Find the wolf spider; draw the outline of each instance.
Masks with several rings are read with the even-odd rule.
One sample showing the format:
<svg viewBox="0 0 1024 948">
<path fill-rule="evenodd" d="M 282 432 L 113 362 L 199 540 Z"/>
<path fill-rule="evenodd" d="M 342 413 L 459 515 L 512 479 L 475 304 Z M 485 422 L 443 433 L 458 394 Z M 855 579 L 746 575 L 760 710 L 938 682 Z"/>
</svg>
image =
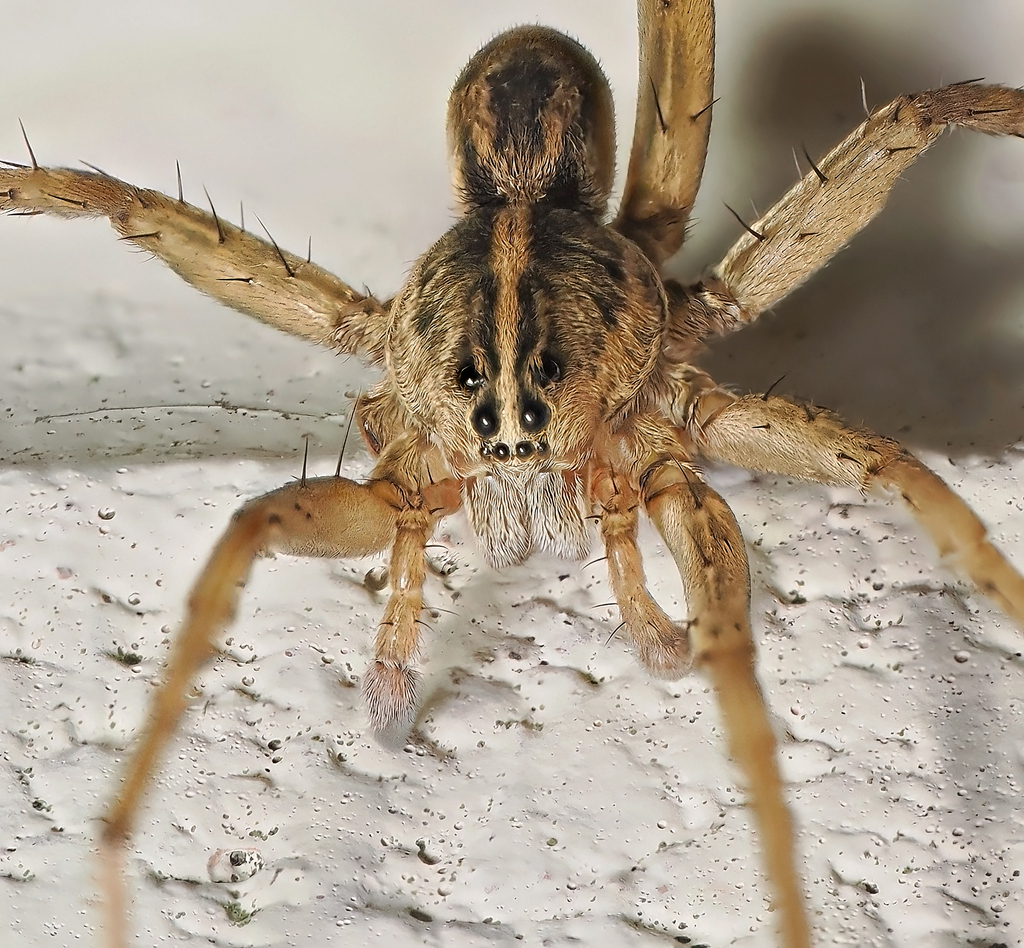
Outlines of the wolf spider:
<svg viewBox="0 0 1024 948">
<path fill-rule="evenodd" d="M 319 267 L 177 198 L 134 187 L 104 173 L 42 168 L 35 161 L 0 171 L 0 210 L 22 215 L 107 216 L 123 239 L 162 259 L 184 279 L 216 299 L 273 326 L 383 368 L 383 379 L 357 401 L 356 418 L 377 463 L 365 484 L 339 476 L 306 478 L 250 501 L 236 513 L 192 590 L 167 671 L 102 832 L 108 923 L 114 945 L 127 942 L 122 853 L 155 768 L 186 706 L 189 682 L 214 651 L 255 557 L 272 552 L 349 558 L 390 549 L 391 592 L 362 688 L 370 724 L 382 736 L 404 733 L 417 711 L 416 655 L 428 540 L 440 520 L 464 508 L 486 559 L 497 569 L 521 562 L 536 548 L 579 560 L 591 549 L 588 520 L 596 520 L 620 617 L 642 663 L 656 676 L 677 677 L 696 665 L 708 676 L 719 699 L 731 753 L 746 779 L 777 911 L 781 944 L 795 948 L 811 941 L 769 716 L 755 674 L 746 552 L 734 515 L 695 466 L 699 458 L 836 485 L 889 488 L 901 494 L 940 549 L 1017 624 L 1024 624 L 1024 580 L 988 541 L 977 517 L 939 478 L 893 441 L 845 424 L 828 410 L 769 393 L 738 396 L 721 387 L 695 364 L 705 340 L 746 326 L 821 267 L 880 211 L 894 182 L 947 125 L 1024 137 L 1024 92 L 969 82 L 899 98 L 878 109 L 824 157 L 766 214 L 750 224 L 722 261 L 692 286 L 666 278 L 661 268 L 682 245 L 703 168 L 713 106 L 713 6 L 710 0 L 639 0 L 641 50 L 636 127 L 623 198 L 615 218 L 607 215 L 614 160 L 613 108 L 608 84 L 594 58 L 574 40 L 547 28 L 511 29 L 483 47 L 462 72 L 448 102 L 448 138 L 459 221 L 416 262 L 399 294 L 387 302 L 357 291 Z M 647 592 L 636 536 L 640 510 L 652 520 L 682 574 L 688 611 L 685 622 L 669 618 Z"/>
</svg>

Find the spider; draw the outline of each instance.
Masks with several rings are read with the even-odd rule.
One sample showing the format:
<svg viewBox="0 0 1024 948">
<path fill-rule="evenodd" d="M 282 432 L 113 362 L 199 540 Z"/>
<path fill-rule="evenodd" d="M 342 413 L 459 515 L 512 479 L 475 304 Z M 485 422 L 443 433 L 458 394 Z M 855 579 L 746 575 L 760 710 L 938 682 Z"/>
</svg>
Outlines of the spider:
<svg viewBox="0 0 1024 948">
<path fill-rule="evenodd" d="M 852 487 L 888 486 L 902 493 L 939 546 L 1018 623 L 1024 618 L 1024 581 L 986 541 L 980 523 L 941 481 L 891 441 L 848 427 L 826 410 L 766 393 L 737 398 L 694 364 L 706 337 L 742 327 L 813 273 L 880 209 L 890 185 L 948 123 L 1001 134 L 1021 134 L 1024 97 L 1015 91 L 968 83 L 897 100 L 882 108 L 811 169 L 779 205 L 754 222 L 718 267 L 690 287 L 663 276 L 661 267 L 681 245 L 700 177 L 712 110 L 712 5 L 640 4 L 642 50 L 637 127 L 625 192 L 617 216 L 606 224 L 613 146 L 610 94 L 595 62 L 578 44 L 553 31 L 532 27 L 511 31 L 484 47 L 457 82 L 449 108 L 449 136 L 461 221 L 416 263 L 405 287 L 390 302 L 357 292 L 312 264 L 178 199 L 132 188 L 104 173 L 39 168 L 35 161 L 0 175 L 0 210 L 110 217 L 121 236 L 168 262 L 180 275 L 212 296 L 287 331 L 384 366 L 384 380 L 357 403 L 358 424 L 378 463 L 363 485 L 339 476 L 302 480 L 243 506 L 200 576 L 150 721 L 104 829 L 110 891 L 116 890 L 121 852 L 160 752 L 184 708 L 188 681 L 213 652 L 212 642 L 233 614 L 237 588 L 260 552 L 351 557 L 390 548 L 392 593 L 363 686 L 370 722 L 383 735 L 407 731 L 417 709 L 415 656 L 426 543 L 438 521 L 464 507 L 485 557 L 498 568 L 515 565 L 536 549 L 581 559 L 591 546 L 586 520 L 596 519 L 623 625 L 644 664 L 656 675 L 675 677 L 697 664 L 720 696 L 733 754 L 746 775 L 787 946 L 810 943 L 767 713 L 754 675 L 745 548 L 734 517 L 694 464 L 701 458 Z M 635 536 L 641 511 L 653 521 L 684 575 L 687 620 L 671 621 L 646 592 Z M 116 936 L 123 913 L 117 896 L 110 898 Z"/>
</svg>

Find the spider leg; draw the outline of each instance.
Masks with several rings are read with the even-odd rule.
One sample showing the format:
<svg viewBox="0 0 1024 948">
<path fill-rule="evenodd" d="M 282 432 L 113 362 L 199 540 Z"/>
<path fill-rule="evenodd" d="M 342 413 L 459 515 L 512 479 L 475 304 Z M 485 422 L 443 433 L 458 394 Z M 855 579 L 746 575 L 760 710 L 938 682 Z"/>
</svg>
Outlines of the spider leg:
<svg viewBox="0 0 1024 948">
<path fill-rule="evenodd" d="M 638 5 L 640 52 L 637 111 L 632 148 L 622 202 L 613 226 L 636 243 L 657 266 L 680 249 L 703 171 L 711 120 L 714 64 L 714 13 L 712 0 L 682 0 L 671 4 L 656 0 L 640 0 Z"/>
<path fill-rule="evenodd" d="M 0 211 L 28 216 L 46 214 L 65 218 L 106 216 L 121 238 L 160 258 L 185 281 L 224 304 L 289 333 L 346 353 L 363 353 L 374 359 L 382 358 L 385 309 L 374 297 L 359 293 L 316 264 L 280 249 L 272 239 L 267 242 L 211 213 L 153 190 L 140 189 L 106 174 L 68 169 L 35 167 L 0 167 Z"/>
<path fill-rule="evenodd" d="M 785 800 L 776 754 L 776 744 L 766 705 L 754 672 L 754 646 L 749 623 L 749 576 L 743 538 L 726 502 L 688 466 L 666 461 L 646 474 L 641 493 L 647 511 L 665 541 L 681 573 L 690 614 L 689 633 L 695 663 L 710 678 L 719 702 L 731 753 L 745 776 L 766 863 L 766 875 L 773 890 L 783 944 L 789 948 L 807 948 L 811 941 L 803 902 L 802 887 L 794 856 L 794 827 Z"/>
<path fill-rule="evenodd" d="M 405 562 L 397 547 L 407 542 L 409 510 L 403 494 L 388 480 L 373 480 L 364 485 L 336 476 L 296 482 L 248 502 L 238 511 L 198 577 L 190 595 L 185 622 L 175 641 L 163 681 L 152 701 L 148 721 L 127 765 L 121 789 L 108 811 L 101 839 L 101 850 L 107 924 L 114 945 L 126 945 L 126 898 L 123 887 L 123 845 L 132 831 L 145 792 L 160 757 L 188 704 L 188 688 L 196 672 L 216 653 L 215 636 L 234 618 L 240 586 L 244 584 L 254 558 L 262 553 L 281 552 L 297 555 L 343 557 L 368 555 L 395 543 L 393 562 Z M 430 527 L 451 509 L 450 482 L 441 482 L 424 492 L 425 503 L 438 505 L 411 518 Z M 409 569 L 394 582 L 398 591 Z"/>
<path fill-rule="evenodd" d="M 931 536 L 943 557 L 947 557 L 984 593 L 993 599 L 1007 616 L 1024 629 L 1024 578 L 987 539 L 985 527 L 965 502 L 936 475 L 896 442 L 845 424 L 831 411 L 797 403 L 784 397 L 749 395 L 738 398 L 719 389 L 710 389 L 694 398 L 686 412 L 686 430 L 700 454 L 750 469 L 793 476 L 825 483 L 867 489 L 875 484 L 899 491 Z"/>
<path fill-rule="evenodd" d="M 821 268 L 881 211 L 895 182 L 946 127 L 958 126 L 990 134 L 1024 137 L 1024 90 L 965 83 L 900 97 L 878 109 L 816 164 L 774 207 L 750 225 L 720 263 L 701 281 L 685 289 L 671 280 L 668 287 L 673 310 L 670 322 L 669 349 L 692 347 L 692 339 L 712 333 L 722 334 L 742 328 Z"/>
<path fill-rule="evenodd" d="M 404 506 L 398 516 L 389 572 L 392 592 L 376 637 L 374 659 L 364 676 L 362 692 L 370 724 L 380 737 L 404 736 L 415 715 L 419 677 L 413 665 L 418 643 L 418 623 L 423 604 L 422 589 L 425 577 L 426 561 L 425 548 L 437 518 L 422 507 Z"/>
<path fill-rule="evenodd" d="M 593 494 L 600 507 L 600 527 L 606 550 L 609 576 L 624 627 L 633 639 L 640 659 L 650 672 L 660 678 L 677 678 L 692 666 L 687 628 L 673 622 L 658 605 L 645 587 L 643 567 L 636 541 L 637 513 L 641 502 L 639 494 L 624 477 L 617 478 L 610 470 L 599 472 L 594 481 Z"/>
</svg>

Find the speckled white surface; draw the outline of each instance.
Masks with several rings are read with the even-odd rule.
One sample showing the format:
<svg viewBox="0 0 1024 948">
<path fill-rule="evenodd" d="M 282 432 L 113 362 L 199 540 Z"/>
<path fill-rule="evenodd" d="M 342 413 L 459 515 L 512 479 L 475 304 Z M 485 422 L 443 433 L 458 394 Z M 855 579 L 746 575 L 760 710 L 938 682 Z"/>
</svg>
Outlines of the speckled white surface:
<svg viewBox="0 0 1024 948">
<path fill-rule="evenodd" d="M 444 530 L 461 567 L 445 581 L 431 580 L 426 699 L 415 740 L 403 752 L 381 748 L 367 736 L 356 688 L 382 602 L 361 584 L 372 564 L 273 560 L 258 564 L 221 660 L 206 671 L 132 843 L 133 924 L 139 945 L 631 945 L 769 946 L 775 943 L 743 797 L 724 752 L 714 702 L 698 676 L 672 684 L 648 679 L 617 637 L 602 567 L 539 559 L 498 575 L 481 564 L 461 517 Z M 99 945 L 92 839 L 200 562 L 238 503 L 296 476 L 304 434 L 310 434 L 316 470 L 329 471 L 366 370 L 221 310 L 114 242 L 105 224 L 0 219 L 0 510 L 0 942 L 12 945 Z M 1019 632 L 942 568 L 905 510 L 887 500 L 718 469 L 709 476 L 734 507 L 749 546 L 762 680 L 776 715 L 819 945 L 1022 946 L 1024 673 Z M 630 3 L 241 3 L 153 5 L 43 2 L 5 12 L 0 155 L 20 160 L 19 116 L 42 162 L 68 165 L 80 157 L 136 183 L 173 190 L 175 158 L 194 201 L 206 186 L 225 215 L 243 199 L 285 246 L 302 249 L 311 230 L 315 259 L 385 295 L 450 219 L 443 150 L 443 100 L 459 67 L 483 40 L 513 22 L 541 21 L 573 31 L 603 60 L 618 95 L 621 129 L 631 126 L 635 47 Z M 724 341 L 708 362 L 721 380 L 805 395 L 909 443 L 975 506 L 1012 559 L 1023 566 L 1024 143 L 946 138 L 902 183 L 887 214 L 822 276 L 743 336 Z M 908 89 L 978 76 L 1021 84 L 1024 10 L 1013 0 L 975 5 L 926 1 L 783 3 L 721 3 L 717 117 L 697 230 L 678 272 L 690 275 L 725 249 L 737 228 L 721 205 L 765 207 L 794 177 L 790 147 L 819 152 L 859 119 L 861 75 L 873 104 Z M 675 572 L 648 531 L 643 545 L 652 587 L 672 612 L 683 613 Z M 232 850 L 251 851 L 247 882 L 214 883 Z M 361 446 L 345 462 L 353 477 L 370 469 Z M 143 658 L 132 668 L 110 658 L 119 648 Z"/>
</svg>

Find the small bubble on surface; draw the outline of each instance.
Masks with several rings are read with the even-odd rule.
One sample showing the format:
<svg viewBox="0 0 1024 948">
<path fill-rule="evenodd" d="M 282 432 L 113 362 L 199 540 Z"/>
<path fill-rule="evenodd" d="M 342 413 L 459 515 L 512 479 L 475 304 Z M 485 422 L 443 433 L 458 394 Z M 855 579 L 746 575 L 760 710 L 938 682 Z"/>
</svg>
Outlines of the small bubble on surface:
<svg viewBox="0 0 1024 948">
<path fill-rule="evenodd" d="M 212 882 L 222 883 L 226 882 L 235 883 L 250 879 L 265 866 L 265 860 L 257 849 L 218 849 L 211 856 L 207 864 L 209 876 Z"/>
</svg>

